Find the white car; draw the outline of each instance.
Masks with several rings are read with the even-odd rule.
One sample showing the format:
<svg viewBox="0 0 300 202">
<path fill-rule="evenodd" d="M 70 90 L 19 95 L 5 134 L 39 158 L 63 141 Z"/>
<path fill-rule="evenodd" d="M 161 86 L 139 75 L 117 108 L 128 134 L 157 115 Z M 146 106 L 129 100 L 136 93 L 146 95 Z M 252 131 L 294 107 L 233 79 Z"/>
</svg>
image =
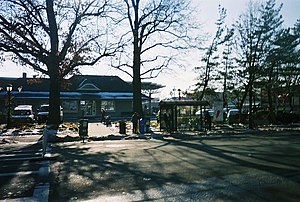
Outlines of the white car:
<svg viewBox="0 0 300 202">
<path fill-rule="evenodd" d="M 239 109 L 230 109 L 228 112 L 227 116 L 227 120 L 229 124 L 236 123 L 238 122 L 239 118 L 238 116 L 240 112 L 239 113 Z"/>
<path fill-rule="evenodd" d="M 202 111 L 198 110 L 195 114 L 196 115 L 200 115 L 201 116 L 202 115 L 204 117 L 207 111 L 208 113 L 212 118 L 214 115 L 214 110 L 212 109 L 202 109 Z"/>
<path fill-rule="evenodd" d="M 16 107 L 15 107 L 12 113 L 12 118 L 11 116 L 12 122 L 23 123 L 33 123 L 34 121 L 34 114 L 32 109 L 32 105 L 20 105 Z"/>
</svg>

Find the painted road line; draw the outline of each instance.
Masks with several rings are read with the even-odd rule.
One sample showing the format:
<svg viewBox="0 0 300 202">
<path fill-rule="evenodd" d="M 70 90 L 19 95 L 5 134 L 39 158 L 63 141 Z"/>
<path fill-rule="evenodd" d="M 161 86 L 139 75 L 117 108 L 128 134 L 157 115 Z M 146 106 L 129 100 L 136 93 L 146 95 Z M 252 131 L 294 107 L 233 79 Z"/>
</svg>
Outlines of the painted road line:
<svg viewBox="0 0 300 202">
<path fill-rule="evenodd" d="M 20 171 L 22 172 L 18 172 L 4 173 L 0 173 L 0 177 L 6 177 L 13 176 L 17 176 L 30 175 L 39 174 L 39 171 Z"/>
</svg>

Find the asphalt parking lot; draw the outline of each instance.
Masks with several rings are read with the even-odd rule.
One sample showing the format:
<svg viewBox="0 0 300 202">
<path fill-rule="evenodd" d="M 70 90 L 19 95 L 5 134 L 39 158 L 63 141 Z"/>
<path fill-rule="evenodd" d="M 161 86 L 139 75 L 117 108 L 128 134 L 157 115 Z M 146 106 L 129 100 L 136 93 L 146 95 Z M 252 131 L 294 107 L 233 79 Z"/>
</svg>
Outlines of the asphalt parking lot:
<svg viewBox="0 0 300 202">
<path fill-rule="evenodd" d="M 300 150 L 299 146 L 300 140 L 299 135 L 244 135 L 231 136 L 214 136 L 202 137 L 198 136 L 168 137 L 160 139 L 103 141 L 82 143 L 74 142 L 53 144 L 52 152 L 60 156 L 51 163 L 50 201 L 240 201 L 241 197 L 245 201 L 299 201 L 300 197 Z"/>
<path fill-rule="evenodd" d="M 26 136 L 21 139 L 15 140 L 11 138 L 2 139 L 0 146 L 0 200 L 9 201 L 10 199 L 13 201 L 47 201 L 49 194 L 49 185 L 48 181 L 49 171 L 49 165 L 50 161 L 43 157 L 42 144 L 39 142 L 40 136 Z"/>
<path fill-rule="evenodd" d="M 11 141 L 1 144 L 0 157 L 0 201 L 242 201 L 295 201 L 299 201 L 300 197 L 300 146 L 300 133 L 296 130 L 289 131 L 278 130 L 263 132 L 226 133 L 220 134 L 215 132 L 195 135 L 179 134 L 154 134 L 143 136 L 139 138 L 132 138 L 131 134 L 126 135 L 131 138 L 114 137 L 110 140 L 93 138 L 84 142 L 73 137 L 64 140 L 72 140 L 53 143 L 49 143 L 50 158 L 42 158 L 42 147 L 39 135 L 18 137 L 15 142 Z M 97 133 L 100 126 L 95 124 Z"/>
</svg>

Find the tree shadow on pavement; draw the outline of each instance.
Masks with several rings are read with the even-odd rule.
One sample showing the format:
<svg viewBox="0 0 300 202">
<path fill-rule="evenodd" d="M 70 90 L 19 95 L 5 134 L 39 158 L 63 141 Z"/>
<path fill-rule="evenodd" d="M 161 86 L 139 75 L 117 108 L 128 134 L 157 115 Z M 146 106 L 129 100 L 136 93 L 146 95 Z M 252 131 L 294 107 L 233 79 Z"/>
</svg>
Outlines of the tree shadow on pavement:
<svg viewBox="0 0 300 202">
<path fill-rule="evenodd" d="M 45 180 L 40 176 L 38 175 L 38 171 L 41 166 L 40 162 L 43 160 L 42 153 L 42 144 L 34 142 L 34 143 L 21 143 L 17 142 L 11 143 L 2 143 L 0 147 L 0 200 L 28 197 L 32 197 L 35 186 Z"/>
<path fill-rule="evenodd" d="M 121 150 L 117 152 L 97 151 L 98 152 L 91 151 L 92 148 L 89 143 L 85 144 L 77 142 L 78 143 L 62 144 L 55 144 L 51 151 L 55 154 L 60 154 L 56 161 L 51 162 L 51 172 L 50 201 L 65 201 L 94 199 L 101 195 L 121 195 L 125 193 L 130 193 L 134 190 L 146 190 L 152 187 L 160 187 L 167 182 L 174 181 L 179 182 L 186 182 L 181 180 L 180 176 L 175 173 L 171 173 L 166 175 L 162 175 L 159 169 L 149 172 L 147 166 L 142 167 L 139 163 L 141 159 L 137 160 L 137 162 L 132 161 L 128 162 L 124 161 L 125 152 L 131 152 L 127 149 Z M 144 199 L 149 198 L 145 192 Z"/>
<path fill-rule="evenodd" d="M 226 143 L 229 137 L 217 137 L 199 138 L 197 142 L 195 138 L 171 139 L 166 139 L 167 143 L 177 146 L 188 147 L 190 152 L 193 150 L 198 150 L 207 154 L 208 154 L 209 158 L 224 162 L 224 161 L 230 163 L 234 168 L 234 165 L 240 166 L 251 169 L 256 169 L 284 177 L 299 176 L 300 174 L 300 161 L 298 158 L 300 155 L 300 150 L 297 145 L 300 143 L 300 137 L 294 135 L 292 139 L 288 138 L 278 137 L 267 139 L 264 137 L 253 137 L 257 141 L 247 144 L 243 143 L 249 137 L 242 136 L 234 137 L 230 137 L 231 140 L 235 140 L 235 143 L 231 144 Z M 297 178 L 289 178 L 299 184 L 299 177 Z M 285 143 L 281 144 L 283 140 Z M 211 143 L 210 140 L 214 140 Z M 219 142 L 215 144 L 217 140 Z"/>
<path fill-rule="evenodd" d="M 110 196 L 132 194 L 137 190 L 142 194 L 141 200 L 153 200 L 149 194 L 149 189 L 155 188 L 163 190 L 167 186 L 171 184 L 191 184 L 201 182 L 206 179 L 221 178 L 227 175 L 238 174 L 245 174 L 249 170 L 257 170 L 273 174 L 285 178 L 289 178 L 291 173 L 295 173 L 299 175 L 299 162 L 297 159 L 300 153 L 300 149 L 295 149 L 298 141 L 281 139 L 280 141 L 288 141 L 283 144 L 278 144 L 275 138 L 273 141 L 269 140 L 258 139 L 251 144 L 247 140 L 237 136 L 234 142 L 228 143 L 225 138 L 213 138 L 193 137 L 186 139 L 167 138 L 156 140 L 144 140 L 143 147 L 139 148 L 141 140 L 135 140 L 129 143 L 136 146 L 128 147 L 126 144 L 127 140 L 117 141 L 108 145 L 112 148 L 107 150 L 106 144 L 101 141 L 88 143 L 72 142 L 66 143 L 57 143 L 52 145 L 52 153 L 60 155 L 55 161 L 51 162 L 51 172 L 50 201 L 66 201 L 94 199 L 100 196 Z M 290 149 L 291 153 L 285 154 L 285 145 L 294 144 L 294 147 Z M 208 187 L 203 186 L 203 192 L 212 187 L 210 184 Z M 226 193 L 224 197 L 230 197 Z"/>
</svg>

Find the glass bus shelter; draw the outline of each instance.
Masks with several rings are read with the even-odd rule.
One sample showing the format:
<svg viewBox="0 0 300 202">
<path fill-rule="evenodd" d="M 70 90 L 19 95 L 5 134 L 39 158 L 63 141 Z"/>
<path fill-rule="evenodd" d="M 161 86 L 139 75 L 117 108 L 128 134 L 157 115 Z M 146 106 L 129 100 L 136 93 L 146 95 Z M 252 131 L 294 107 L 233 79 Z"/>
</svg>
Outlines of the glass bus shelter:
<svg viewBox="0 0 300 202">
<path fill-rule="evenodd" d="M 160 109 L 159 121 L 160 125 L 160 130 L 165 130 L 170 132 L 175 131 L 187 131 L 202 130 L 206 127 L 205 124 L 205 116 L 206 116 L 205 112 L 209 105 L 208 101 L 162 101 L 159 103 Z"/>
</svg>

